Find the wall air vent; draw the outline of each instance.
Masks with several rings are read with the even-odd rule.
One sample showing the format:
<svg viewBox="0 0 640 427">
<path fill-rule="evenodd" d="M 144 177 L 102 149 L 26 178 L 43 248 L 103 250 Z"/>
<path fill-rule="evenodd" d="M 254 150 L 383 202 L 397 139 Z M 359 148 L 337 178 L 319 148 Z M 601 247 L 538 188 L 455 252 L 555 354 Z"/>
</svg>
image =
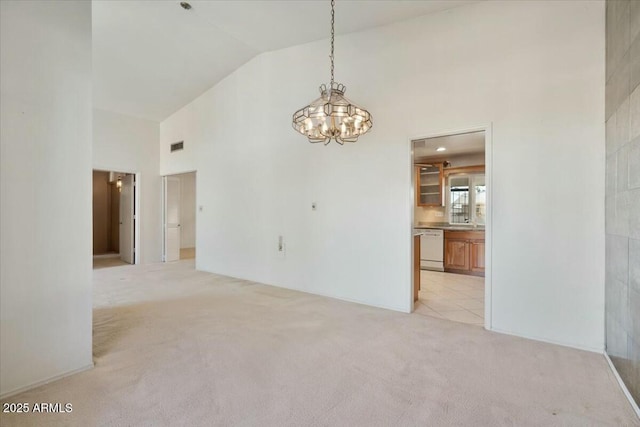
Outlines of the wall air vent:
<svg viewBox="0 0 640 427">
<path fill-rule="evenodd" d="M 182 150 L 183 150 L 184 146 L 184 141 L 181 141 L 171 144 L 170 149 L 171 152 Z"/>
</svg>

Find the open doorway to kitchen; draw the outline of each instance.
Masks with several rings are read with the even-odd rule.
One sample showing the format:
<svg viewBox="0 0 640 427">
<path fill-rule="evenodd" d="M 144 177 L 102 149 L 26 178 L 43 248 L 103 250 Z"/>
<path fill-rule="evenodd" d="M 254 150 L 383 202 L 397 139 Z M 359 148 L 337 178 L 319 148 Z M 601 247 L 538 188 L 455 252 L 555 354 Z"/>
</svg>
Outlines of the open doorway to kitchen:
<svg viewBox="0 0 640 427">
<path fill-rule="evenodd" d="M 163 258 L 165 262 L 192 259 L 196 258 L 196 171 L 179 174 L 164 176 L 164 208 L 163 215 L 164 221 Z"/>
<path fill-rule="evenodd" d="M 136 178 L 135 174 L 125 172 L 93 170 L 93 265 L 94 269 L 132 264 L 136 264 Z"/>
<path fill-rule="evenodd" d="M 490 227 L 489 221 L 490 205 L 487 165 L 487 140 L 488 128 L 412 139 L 413 215 L 413 287 L 414 313 L 490 328 L 490 286 L 486 287 L 487 265 L 487 231 Z"/>
</svg>

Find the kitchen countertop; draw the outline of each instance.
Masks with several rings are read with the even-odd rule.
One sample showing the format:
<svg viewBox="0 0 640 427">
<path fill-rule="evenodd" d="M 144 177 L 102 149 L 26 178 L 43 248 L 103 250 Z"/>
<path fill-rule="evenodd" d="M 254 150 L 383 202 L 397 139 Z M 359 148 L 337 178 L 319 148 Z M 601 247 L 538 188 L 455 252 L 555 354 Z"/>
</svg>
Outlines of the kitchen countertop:
<svg viewBox="0 0 640 427">
<path fill-rule="evenodd" d="M 479 231 L 484 232 L 486 228 L 482 225 L 478 226 L 468 225 L 461 225 L 457 224 L 453 225 L 446 223 L 428 223 L 420 222 L 414 225 L 414 229 L 439 229 L 451 231 Z"/>
</svg>

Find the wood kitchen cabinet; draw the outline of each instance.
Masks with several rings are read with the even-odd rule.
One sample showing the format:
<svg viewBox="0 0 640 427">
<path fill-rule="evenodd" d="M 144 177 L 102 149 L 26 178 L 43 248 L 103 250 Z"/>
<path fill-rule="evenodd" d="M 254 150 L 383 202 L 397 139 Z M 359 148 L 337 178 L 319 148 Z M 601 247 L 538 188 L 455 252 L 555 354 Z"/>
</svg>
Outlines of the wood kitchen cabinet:
<svg viewBox="0 0 640 427">
<path fill-rule="evenodd" d="M 420 267 L 420 235 L 414 235 L 414 256 L 413 265 L 414 269 L 413 273 L 414 277 L 414 301 L 418 301 L 419 296 L 421 272 Z"/>
<path fill-rule="evenodd" d="M 444 237 L 444 269 L 448 272 L 471 275 L 484 276 L 484 270 L 485 258 L 484 253 L 485 249 L 484 232 L 480 231 L 449 231 L 445 230 Z"/>
<path fill-rule="evenodd" d="M 470 260 L 469 252 L 468 243 L 464 240 L 454 238 L 450 239 L 445 239 L 445 269 L 469 270 Z"/>
<path fill-rule="evenodd" d="M 435 164 L 416 164 L 416 202 L 417 206 L 443 206 L 443 164 L 433 163 Z"/>
<path fill-rule="evenodd" d="M 480 272 L 484 277 L 485 265 L 485 245 L 484 240 L 480 241 L 470 241 L 470 270 L 473 272 Z"/>
</svg>

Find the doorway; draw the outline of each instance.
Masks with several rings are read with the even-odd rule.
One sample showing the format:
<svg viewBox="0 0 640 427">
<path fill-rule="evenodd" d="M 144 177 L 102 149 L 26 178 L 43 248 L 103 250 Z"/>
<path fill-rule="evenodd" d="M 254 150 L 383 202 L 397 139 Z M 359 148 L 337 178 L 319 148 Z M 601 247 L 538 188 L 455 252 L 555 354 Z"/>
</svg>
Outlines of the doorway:
<svg viewBox="0 0 640 427">
<path fill-rule="evenodd" d="M 163 261 L 168 262 L 192 259 L 196 259 L 196 171 L 186 173 L 164 176 L 164 205 L 163 216 L 164 220 Z"/>
<path fill-rule="evenodd" d="M 413 220 L 412 228 L 413 244 L 413 305 L 415 313 L 488 328 L 490 324 L 490 278 L 488 247 L 490 224 L 490 162 L 490 148 L 487 143 L 490 135 L 488 128 L 411 139 L 412 160 Z"/>
<path fill-rule="evenodd" d="M 94 269 L 132 264 L 136 264 L 136 241 L 135 237 L 136 221 L 136 179 L 135 174 L 125 172 L 93 170 L 93 263 Z"/>
</svg>

